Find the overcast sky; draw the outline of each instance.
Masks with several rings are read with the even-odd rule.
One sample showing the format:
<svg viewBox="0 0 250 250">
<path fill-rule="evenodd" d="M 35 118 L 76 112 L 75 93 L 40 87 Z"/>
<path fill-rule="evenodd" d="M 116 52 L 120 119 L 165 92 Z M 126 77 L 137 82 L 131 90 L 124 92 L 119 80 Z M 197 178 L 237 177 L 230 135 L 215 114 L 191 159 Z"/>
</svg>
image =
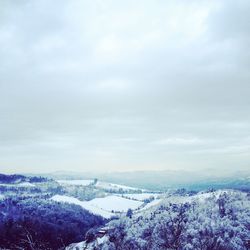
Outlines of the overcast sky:
<svg viewBox="0 0 250 250">
<path fill-rule="evenodd" d="M 244 0 L 193 0 L 149 0 L 77 0 L 73 1 L 59 0 L 0 0 L 0 172 L 45 172 L 61 170 L 84 171 L 167 170 L 181 169 L 192 170 L 219 169 L 225 171 L 236 169 L 243 170 L 249 168 L 250 162 L 250 0 Z"/>
</svg>

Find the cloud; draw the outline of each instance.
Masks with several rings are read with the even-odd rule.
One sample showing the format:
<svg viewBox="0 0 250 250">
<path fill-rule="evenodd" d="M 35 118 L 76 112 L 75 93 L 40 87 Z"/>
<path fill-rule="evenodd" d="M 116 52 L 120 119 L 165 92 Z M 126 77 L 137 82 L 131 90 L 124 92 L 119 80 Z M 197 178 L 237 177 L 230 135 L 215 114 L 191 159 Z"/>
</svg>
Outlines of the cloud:
<svg viewBox="0 0 250 250">
<path fill-rule="evenodd" d="M 172 137 L 168 138 L 167 138 L 156 141 L 155 144 L 164 145 L 169 145 L 184 146 L 199 145 L 204 143 L 204 141 L 199 138 L 193 137 Z"/>
<path fill-rule="evenodd" d="M 247 152 L 249 143 L 243 140 L 249 135 L 250 127 L 249 109 L 250 105 L 249 64 L 249 2 L 244 0 L 236 1 L 155 1 L 104 1 L 28 1 L 2 1 L 0 8 L 0 166 L 2 171 L 38 171 L 57 170 L 70 168 L 77 171 L 94 170 L 159 169 L 176 169 L 180 168 L 201 169 L 208 167 L 221 168 L 248 167 L 250 158 L 246 155 L 242 156 L 241 152 Z"/>
</svg>

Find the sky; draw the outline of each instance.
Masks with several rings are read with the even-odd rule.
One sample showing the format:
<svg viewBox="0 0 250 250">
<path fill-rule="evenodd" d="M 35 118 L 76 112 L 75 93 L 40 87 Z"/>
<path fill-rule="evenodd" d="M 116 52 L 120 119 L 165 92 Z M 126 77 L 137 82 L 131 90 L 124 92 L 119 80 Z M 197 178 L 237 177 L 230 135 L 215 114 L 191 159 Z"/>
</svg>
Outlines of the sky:
<svg viewBox="0 0 250 250">
<path fill-rule="evenodd" d="M 12 173 L 21 172 L 85 171 L 179 170 L 202 171 L 209 169 L 216 171 L 247 170 L 250 164 L 250 1 L 246 0 L 137 0 L 77 0 L 73 1 L 59 0 L 1 0 L 0 5 L 0 172 Z"/>
</svg>

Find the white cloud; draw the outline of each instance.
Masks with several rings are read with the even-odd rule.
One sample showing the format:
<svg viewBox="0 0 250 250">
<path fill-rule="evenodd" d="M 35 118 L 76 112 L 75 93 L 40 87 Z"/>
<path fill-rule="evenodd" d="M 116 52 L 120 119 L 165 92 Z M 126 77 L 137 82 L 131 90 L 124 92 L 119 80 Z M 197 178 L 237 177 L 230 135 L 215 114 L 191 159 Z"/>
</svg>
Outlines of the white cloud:
<svg viewBox="0 0 250 250">
<path fill-rule="evenodd" d="M 208 142 L 208 140 L 205 141 L 199 138 L 195 137 L 169 137 L 171 138 L 167 138 L 159 140 L 154 142 L 156 144 L 163 145 L 167 145 L 186 146 L 197 145 L 201 145 Z"/>
<path fill-rule="evenodd" d="M 115 170 L 153 168 L 184 168 L 197 169 L 205 166 L 227 168 L 235 165 L 245 167 L 250 160 L 247 154 L 249 142 L 244 140 L 250 134 L 249 101 L 250 92 L 249 77 L 249 11 L 250 5 L 248 1 L 196 1 L 111 1 L 84 1 L 5 1 L 1 2 L 0 30 L 0 168 L 4 171 L 10 169 L 36 171 L 71 167 L 77 170 L 100 169 Z"/>
</svg>

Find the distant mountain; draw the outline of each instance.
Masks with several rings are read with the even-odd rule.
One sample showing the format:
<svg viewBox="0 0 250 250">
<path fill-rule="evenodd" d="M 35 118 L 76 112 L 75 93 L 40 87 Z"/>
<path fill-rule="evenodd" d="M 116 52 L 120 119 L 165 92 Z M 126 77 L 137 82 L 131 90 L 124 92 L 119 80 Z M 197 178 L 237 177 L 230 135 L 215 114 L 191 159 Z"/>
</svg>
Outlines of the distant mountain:
<svg viewBox="0 0 250 250">
<path fill-rule="evenodd" d="M 184 188 L 192 190 L 215 189 L 225 188 L 229 188 L 245 190 L 250 190 L 250 172 L 244 171 L 230 172 L 226 171 L 218 176 L 218 173 L 210 170 L 206 171 L 171 171 L 167 171 L 142 171 L 120 172 L 98 173 L 94 173 L 86 172 L 80 173 L 63 171 L 45 174 L 42 174 L 42 176 L 57 179 L 92 179 L 97 178 L 100 180 L 129 186 L 138 188 L 154 190 L 163 190 L 169 189 Z"/>
<path fill-rule="evenodd" d="M 117 173 L 103 174 L 100 178 L 106 181 L 142 188 L 154 190 L 164 190 L 169 189 L 184 188 L 197 191 L 201 190 L 214 188 L 215 189 L 228 188 L 250 190 L 250 179 L 248 174 L 244 172 L 238 172 L 222 176 L 217 176 L 216 173 L 193 172 L 191 171 L 139 171 L 135 172 L 129 172 Z"/>
</svg>

